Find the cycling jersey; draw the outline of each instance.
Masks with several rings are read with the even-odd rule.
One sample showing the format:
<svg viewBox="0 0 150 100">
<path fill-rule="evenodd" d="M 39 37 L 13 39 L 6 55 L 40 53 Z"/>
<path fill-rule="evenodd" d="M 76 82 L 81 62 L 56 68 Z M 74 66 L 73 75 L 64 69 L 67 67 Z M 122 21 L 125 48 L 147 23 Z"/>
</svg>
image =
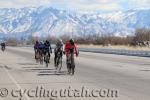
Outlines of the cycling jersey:
<svg viewBox="0 0 150 100">
<path fill-rule="evenodd" d="M 77 44 L 74 43 L 73 45 L 69 42 L 67 42 L 65 46 L 65 51 L 66 55 L 70 54 L 70 51 L 73 50 L 73 51 L 76 55 L 77 56 L 78 55 L 78 51 Z"/>
</svg>

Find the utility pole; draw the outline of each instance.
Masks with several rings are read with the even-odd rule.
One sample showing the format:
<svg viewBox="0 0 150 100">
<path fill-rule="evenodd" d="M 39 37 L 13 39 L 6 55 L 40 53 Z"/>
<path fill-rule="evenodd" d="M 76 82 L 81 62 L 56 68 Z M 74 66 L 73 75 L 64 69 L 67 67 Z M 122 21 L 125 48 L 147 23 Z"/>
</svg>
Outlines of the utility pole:
<svg viewBox="0 0 150 100">
<path fill-rule="evenodd" d="M 71 38 L 75 37 L 72 35 L 74 35 L 73 30 L 73 29 L 72 27 Z"/>
</svg>

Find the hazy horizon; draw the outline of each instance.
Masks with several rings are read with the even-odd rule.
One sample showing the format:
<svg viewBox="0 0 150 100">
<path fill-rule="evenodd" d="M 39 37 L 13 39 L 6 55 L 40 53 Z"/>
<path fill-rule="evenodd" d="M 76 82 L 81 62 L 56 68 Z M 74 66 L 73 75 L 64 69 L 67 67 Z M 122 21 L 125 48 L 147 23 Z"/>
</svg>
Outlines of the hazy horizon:
<svg viewBox="0 0 150 100">
<path fill-rule="evenodd" d="M 0 3 L 0 8 L 16 8 L 33 7 L 48 6 L 53 7 L 59 9 L 69 10 L 78 11 L 84 11 L 88 12 L 92 11 L 101 12 L 108 12 L 121 11 L 119 10 L 125 11 L 130 9 L 143 8 L 149 8 L 150 4 L 150 0 L 75 0 L 77 1 L 69 0 L 31 0 L 1 0 Z"/>
</svg>

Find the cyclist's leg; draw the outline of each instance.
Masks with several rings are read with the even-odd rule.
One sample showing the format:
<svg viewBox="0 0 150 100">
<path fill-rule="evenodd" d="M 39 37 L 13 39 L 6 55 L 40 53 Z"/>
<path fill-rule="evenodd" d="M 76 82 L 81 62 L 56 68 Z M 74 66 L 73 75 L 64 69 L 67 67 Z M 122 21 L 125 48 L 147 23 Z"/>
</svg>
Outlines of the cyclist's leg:
<svg viewBox="0 0 150 100">
<path fill-rule="evenodd" d="M 70 65 L 71 63 L 70 69 L 71 75 L 73 72 L 73 54 L 71 52 L 70 61 Z"/>
<path fill-rule="evenodd" d="M 36 60 L 36 50 L 34 48 L 34 52 L 35 58 Z"/>
<path fill-rule="evenodd" d="M 72 75 L 74 75 L 75 69 L 75 59 L 73 54 L 72 61 Z"/>
<path fill-rule="evenodd" d="M 42 63 L 42 52 L 40 48 L 39 50 L 39 59 L 41 65 Z"/>
<path fill-rule="evenodd" d="M 57 55 L 57 51 L 55 51 L 54 63 L 56 67 L 56 63 Z"/>
<path fill-rule="evenodd" d="M 35 59 L 37 59 L 37 49 L 35 49 Z"/>
<path fill-rule="evenodd" d="M 71 72 L 71 66 L 70 59 L 71 55 L 69 54 L 67 54 L 66 59 L 67 68 L 68 70 L 68 74 L 72 73 Z"/>
<path fill-rule="evenodd" d="M 50 63 L 50 59 L 51 55 L 49 49 L 48 51 L 48 63 Z"/>
<path fill-rule="evenodd" d="M 40 50 L 38 49 L 37 48 L 36 57 L 37 62 L 41 61 L 40 60 Z"/>
<path fill-rule="evenodd" d="M 61 59 L 60 57 L 61 61 L 61 66 L 62 68 L 62 63 L 63 55 L 63 51 L 61 49 Z"/>
<path fill-rule="evenodd" d="M 45 59 L 46 54 L 46 50 L 44 48 L 42 52 L 43 52 L 44 60 L 45 63 L 46 57 Z"/>
<path fill-rule="evenodd" d="M 45 49 L 42 49 L 42 62 L 44 58 L 44 62 L 45 60 Z"/>
<path fill-rule="evenodd" d="M 45 52 L 45 56 L 44 56 L 47 61 L 48 59 L 48 64 L 50 61 L 50 55 L 51 57 L 49 49 L 46 49 Z M 48 54 L 48 55 L 47 56 L 47 54 Z"/>
<path fill-rule="evenodd" d="M 50 61 L 51 53 L 50 55 L 50 50 L 48 50 L 48 53 L 49 59 Z"/>
</svg>

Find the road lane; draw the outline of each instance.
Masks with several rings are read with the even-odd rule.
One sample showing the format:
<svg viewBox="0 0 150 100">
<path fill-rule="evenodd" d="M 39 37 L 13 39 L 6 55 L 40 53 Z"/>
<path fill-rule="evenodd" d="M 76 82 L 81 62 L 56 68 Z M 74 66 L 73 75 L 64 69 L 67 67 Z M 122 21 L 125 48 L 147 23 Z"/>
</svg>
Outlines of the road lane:
<svg viewBox="0 0 150 100">
<path fill-rule="evenodd" d="M 45 68 L 45 66 L 43 66 L 36 64 L 33 58 L 34 57 L 33 50 L 30 48 L 8 48 L 7 52 L 8 52 L 17 56 L 22 57 L 22 59 L 27 59 L 28 61 L 23 62 L 19 62 L 19 60 L 13 69 L 17 69 L 13 72 L 12 71 L 12 76 L 17 80 L 19 84 L 23 85 L 23 87 L 29 87 L 27 86 L 33 87 L 33 85 L 42 85 L 46 87 L 52 87 L 52 86 L 56 88 L 70 85 L 75 87 L 88 86 L 92 88 L 114 88 L 119 90 L 120 95 L 121 96 L 116 99 L 121 100 L 144 100 L 149 100 L 150 88 L 149 86 L 150 82 L 150 75 L 148 71 L 150 62 L 149 58 L 135 57 L 131 57 L 119 55 L 105 54 L 83 53 L 81 53 L 79 58 L 77 59 L 76 64 L 77 64 L 75 76 L 72 77 L 65 74 L 66 69 L 67 68 L 63 67 L 64 72 L 57 76 L 54 70 L 53 62 L 52 61 L 49 67 L 50 68 Z M 63 62 L 63 66 L 65 66 L 65 59 Z M 107 99 L 111 100 L 114 98 L 108 98 Z M 21 67 L 15 67 L 19 65 Z M 11 68 L 13 67 L 9 66 L 7 66 Z M 24 85 L 27 84 L 29 85 Z M 42 99 L 45 100 L 47 99 Z"/>
</svg>

